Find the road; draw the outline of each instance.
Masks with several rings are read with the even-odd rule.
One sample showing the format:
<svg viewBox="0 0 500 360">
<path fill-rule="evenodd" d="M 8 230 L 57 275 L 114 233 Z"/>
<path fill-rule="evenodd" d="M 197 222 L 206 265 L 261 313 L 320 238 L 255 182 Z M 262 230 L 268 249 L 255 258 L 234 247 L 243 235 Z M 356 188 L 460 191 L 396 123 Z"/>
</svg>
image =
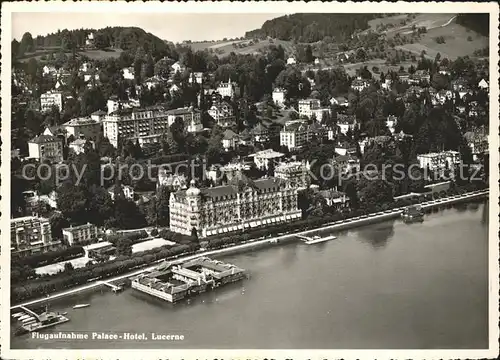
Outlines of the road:
<svg viewBox="0 0 500 360">
<path fill-rule="evenodd" d="M 324 230 L 358 226 L 369 221 L 378 220 L 380 221 L 399 216 L 404 208 L 398 208 L 393 210 L 355 218 L 351 220 L 338 221 L 318 228 L 295 233 L 282 235 L 270 238 L 255 240 L 221 249 L 214 250 L 202 251 L 196 254 L 182 257 L 172 261 L 173 264 L 187 261 L 202 256 L 208 256 L 221 254 L 232 251 L 238 251 L 254 247 L 257 245 L 269 243 L 277 243 L 281 240 Z M 48 300 L 56 299 L 100 286 L 102 286 L 102 282 L 113 282 L 136 276 L 144 272 L 152 270 L 156 267 L 158 263 L 163 261 L 163 259 L 156 261 L 154 265 L 122 275 L 113 278 L 103 279 L 76 288 L 61 292 L 42 298 L 37 299 L 10 307 L 13 310 L 22 306 L 30 306 Z M 424 208 L 431 207 L 439 205 L 453 203 L 464 199 L 477 197 L 488 193 L 488 190 L 482 190 L 430 201 L 419 204 Z"/>
</svg>

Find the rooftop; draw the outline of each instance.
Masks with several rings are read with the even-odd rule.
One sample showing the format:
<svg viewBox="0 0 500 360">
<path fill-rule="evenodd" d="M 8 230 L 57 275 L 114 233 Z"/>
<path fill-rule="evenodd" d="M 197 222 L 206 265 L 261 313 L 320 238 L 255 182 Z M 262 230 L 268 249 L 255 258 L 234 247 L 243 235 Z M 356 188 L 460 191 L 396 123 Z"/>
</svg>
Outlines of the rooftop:
<svg viewBox="0 0 500 360">
<path fill-rule="evenodd" d="M 267 159 L 278 158 L 284 156 L 284 154 L 279 152 L 277 152 L 272 149 L 268 149 L 257 152 L 251 156 L 255 157 Z"/>
<path fill-rule="evenodd" d="M 40 144 L 56 142 L 61 142 L 62 144 L 62 139 L 61 139 L 58 137 L 53 136 L 49 135 L 41 135 L 37 137 L 36 137 L 28 142 L 33 143 L 35 143 Z"/>
<path fill-rule="evenodd" d="M 98 122 L 94 120 L 89 117 L 80 117 L 78 118 L 74 118 L 63 124 L 63 126 L 69 126 L 88 125 L 94 125 L 99 124 Z"/>
</svg>

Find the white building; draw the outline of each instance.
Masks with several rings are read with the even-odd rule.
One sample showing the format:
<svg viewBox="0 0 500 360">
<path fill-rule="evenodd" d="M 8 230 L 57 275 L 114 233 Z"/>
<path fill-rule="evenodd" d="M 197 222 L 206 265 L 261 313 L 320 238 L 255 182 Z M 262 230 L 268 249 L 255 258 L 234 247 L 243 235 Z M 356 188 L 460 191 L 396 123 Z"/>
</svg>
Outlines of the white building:
<svg viewBox="0 0 500 360">
<path fill-rule="evenodd" d="M 174 73 L 179 73 L 184 71 L 185 69 L 185 68 L 180 62 L 176 62 L 170 67 L 173 69 Z"/>
<path fill-rule="evenodd" d="M 353 80 L 352 84 L 351 82 L 351 87 L 353 90 L 361 92 L 362 91 L 366 88 L 369 87 L 369 83 L 367 81 L 360 78 L 356 78 L 358 79 Z"/>
<path fill-rule="evenodd" d="M 231 79 L 229 79 L 228 83 L 220 83 L 218 87 L 217 88 L 217 92 L 223 97 L 228 97 L 232 98 L 235 94 L 235 90 L 234 83 L 231 82 Z"/>
<path fill-rule="evenodd" d="M 118 110 L 123 109 L 137 108 L 140 107 L 140 102 L 137 100 L 129 99 L 131 100 L 125 101 L 120 100 L 115 96 L 114 96 L 109 99 L 108 99 L 107 103 L 108 115 Z"/>
<path fill-rule="evenodd" d="M 201 72 L 193 72 L 195 73 L 191 73 L 188 81 L 190 82 L 188 83 L 193 83 L 202 84 L 203 82 L 203 73 Z"/>
<path fill-rule="evenodd" d="M 40 100 L 41 111 L 43 112 L 50 111 L 52 107 L 52 106 L 56 106 L 59 110 L 60 111 L 62 111 L 63 107 L 63 97 L 62 92 L 54 91 L 49 91 L 41 95 Z"/>
<path fill-rule="evenodd" d="M 120 190 L 123 194 L 125 198 L 129 200 L 133 200 L 135 195 L 134 190 L 132 187 L 125 185 L 120 185 Z M 108 192 L 110 196 L 113 201 L 115 200 L 115 184 L 108 189 Z"/>
<path fill-rule="evenodd" d="M 300 189 L 304 189 L 308 187 L 310 181 L 308 171 L 308 167 L 306 163 L 300 161 L 296 161 L 287 163 L 283 162 L 275 166 L 274 177 L 282 179 L 290 182 L 292 186 Z"/>
<path fill-rule="evenodd" d="M 235 118 L 234 111 L 232 107 L 229 103 L 223 101 L 214 103 L 208 111 L 208 114 L 216 121 L 219 126 L 223 127 L 227 127 L 232 126 L 235 122 Z"/>
<path fill-rule="evenodd" d="M 337 97 L 333 97 L 330 99 L 330 103 L 333 105 L 335 105 L 347 108 L 349 106 L 349 102 L 348 101 L 345 97 L 341 96 Z"/>
<path fill-rule="evenodd" d="M 135 79 L 135 75 L 134 68 L 132 67 L 127 67 L 122 69 L 123 78 L 127 80 L 133 80 Z"/>
<path fill-rule="evenodd" d="M 287 61 L 287 65 L 293 65 L 297 63 L 296 59 L 294 59 L 296 58 L 292 56 L 288 58 Z"/>
<path fill-rule="evenodd" d="M 236 147 L 238 140 L 238 135 L 231 130 L 232 129 L 226 129 L 223 135 L 222 141 L 222 145 L 223 147 L 226 151 L 236 148 Z"/>
<path fill-rule="evenodd" d="M 62 125 L 66 132 L 67 137 L 72 135 L 76 139 L 84 138 L 90 140 L 96 140 L 101 137 L 102 131 L 100 123 L 89 117 L 83 117 L 81 118 L 74 118 L 67 122 Z"/>
<path fill-rule="evenodd" d="M 187 179 L 185 175 L 181 174 L 174 174 L 165 170 L 167 169 L 160 168 L 158 174 L 157 189 L 164 187 L 168 188 L 170 190 L 176 191 L 186 187 L 187 185 Z"/>
<path fill-rule="evenodd" d="M 356 125 L 356 121 L 355 116 L 344 115 L 342 114 L 338 114 L 337 117 L 337 126 L 338 126 L 341 133 L 345 135 L 349 130 L 353 131 L 355 129 Z"/>
<path fill-rule="evenodd" d="M 68 144 L 68 148 L 73 152 L 76 154 L 80 154 L 85 152 L 85 145 L 87 142 L 87 141 L 91 144 L 92 148 L 95 148 L 95 142 L 93 141 L 88 140 L 84 139 L 77 139 Z"/>
<path fill-rule="evenodd" d="M 166 112 L 167 113 L 168 125 L 170 126 L 174 123 L 177 118 L 179 118 L 183 121 L 185 130 L 192 133 L 203 131 L 203 127 L 201 121 L 201 112 L 197 109 L 192 108 L 194 107 L 185 107 L 183 108 L 173 109 Z"/>
<path fill-rule="evenodd" d="M 284 154 L 279 152 L 277 152 L 271 149 L 266 149 L 249 156 L 253 157 L 256 167 L 260 170 L 267 170 L 269 166 L 270 162 L 275 164 L 279 163 L 284 156 Z"/>
<path fill-rule="evenodd" d="M 44 76 L 51 75 L 55 75 L 57 73 L 57 69 L 54 67 L 56 66 L 46 65 L 43 68 L 43 74 Z"/>
<path fill-rule="evenodd" d="M 316 99 L 304 99 L 298 101 L 299 115 L 301 117 L 306 117 L 309 119 L 315 118 L 319 122 L 321 122 L 325 113 L 330 113 L 330 108 L 320 108 L 320 100 Z"/>
<path fill-rule="evenodd" d="M 79 244 L 79 243 L 89 241 L 97 238 L 98 234 L 97 226 L 89 223 L 83 225 L 77 226 L 71 226 L 67 228 L 62 229 L 63 238 L 68 245 L 71 246 Z"/>
<path fill-rule="evenodd" d="M 53 163 L 60 163 L 63 159 L 63 140 L 59 137 L 47 135 L 41 135 L 33 139 L 28 142 L 29 158 L 36 159 L 42 162 L 46 160 L 50 161 Z"/>
<path fill-rule="evenodd" d="M 487 90 L 489 89 L 489 85 L 487 81 L 484 79 L 483 79 L 478 83 L 478 87 L 483 90 Z"/>
<path fill-rule="evenodd" d="M 284 127 L 280 132 L 280 145 L 286 147 L 290 150 L 296 149 L 304 146 L 307 142 L 311 140 L 312 136 L 309 130 L 307 122 L 302 120 L 294 120 L 286 122 Z"/>
<path fill-rule="evenodd" d="M 275 105 L 281 107 L 283 107 L 285 102 L 285 90 L 282 88 L 275 88 L 273 91 L 272 95 L 272 99 Z"/>
<path fill-rule="evenodd" d="M 420 165 L 420 168 L 424 169 L 428 168 L 432 171 L 443 171 L 447 166 L 450 170 L 455 166 L 459 165 L 461 161 L 459 151 L 445 151 L 438 153 L 429 153 L 416 155 Z"/>
<path fill-rule="evenodd" d="M 10 220 L 11 236 L 11 252 L 23 255 L 27 255 L 45 251 L 57 246 L 60 242 L 56 240 L 52 240 L 50 223 L 48 219 L 34 216 L 25 216 L 27 217 L 14 218 Z"/>
</svg>

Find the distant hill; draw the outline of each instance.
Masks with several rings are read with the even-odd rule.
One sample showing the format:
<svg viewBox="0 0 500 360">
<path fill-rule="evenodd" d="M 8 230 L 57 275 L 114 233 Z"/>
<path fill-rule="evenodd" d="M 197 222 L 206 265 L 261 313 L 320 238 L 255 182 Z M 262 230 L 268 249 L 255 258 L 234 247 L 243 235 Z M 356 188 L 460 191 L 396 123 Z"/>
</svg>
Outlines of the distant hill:
<svg viewBox="0 0 500 360">
<path fill-rule="evenodd" d="M 457 17 L 456 22 L 461 25 L 474 31 L 484 36 L 489 36 L 489 14 L 485 13 L 471 13 L 467 14 L 459 14 Z"/>
<path fill-rule="evenodd" d="M 336 41 L 342 41 L 348 38 L 357 30 L 364 30 L 368 28 L 368 21 L 382 15 L 378 14 L 324 14 L 314 13 L 310 14 L 304 13 L 279 17 L 265 22 L 261 28 L 245 33 L 246 38 L 261 38 L 266 37 L 276 38 L 282 40 L 294 40 L 298 42 L 310 43 L 322 40 L 325 36 L 330 36 Z"/>
<path fill-rule="evenodd" d="M 136 27 L 108 27 L 101 29 L 91 29 L 63 30 L 43 36 L 38 36 L 32 39 L 28 32 L 23 37 L 20 43 L 13 42 L 13 52 L 17 51 L 17 57 L 23 57 L 27 53 L 38 52 L 42 50 L 59 51 L 68 51 L 75 47 L 78 49 L 84 48 L 88 35 L 93 34 L 96 50 L 101 50 L 110 48 L 114 49 L 118 49 L 134 53 L 138 48 L 142 47 L 146 53 L 151 52 L 154 57 L 163 55 L 168 56 L 170 47 L 165 41 L 150 33 L 145 32 L 143 29 Z"/>
</svg>

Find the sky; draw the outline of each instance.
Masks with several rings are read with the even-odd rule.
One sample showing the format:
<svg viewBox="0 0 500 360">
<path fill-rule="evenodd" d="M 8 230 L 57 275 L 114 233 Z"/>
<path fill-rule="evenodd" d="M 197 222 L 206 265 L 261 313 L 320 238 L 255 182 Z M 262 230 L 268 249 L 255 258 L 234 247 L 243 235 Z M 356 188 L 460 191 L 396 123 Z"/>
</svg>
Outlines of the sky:
<svg viewBox="0 0 500 360">
<path fill-rule="evenodd" d="M 244 36 L 245 32 L 259 28 L 267 20 L 284 15 L 284 13 L 279 14 L 251 13 L 239 14 L 219 13 L 215 14 L 185 13 L 168 14 L 164 13 L 158 14 L 130 13 L 115 14 L 111 13 L 89 13 L 27 12 L 12 13 L 12 37 L 19 41 L 25 32 L 30 32 L 33 37 L 44 35 L 66 29 L 70 30 L 74 29 L 87 28 L 99 29 L 109 26 L 132 26 L 139 27 L 155 35 L 164 40 L 175 42 L 180 42 L 184 40 L 200 41 L 205 40 L 220 40 L 225 37 L 230 38 Z"/>
</svg>

